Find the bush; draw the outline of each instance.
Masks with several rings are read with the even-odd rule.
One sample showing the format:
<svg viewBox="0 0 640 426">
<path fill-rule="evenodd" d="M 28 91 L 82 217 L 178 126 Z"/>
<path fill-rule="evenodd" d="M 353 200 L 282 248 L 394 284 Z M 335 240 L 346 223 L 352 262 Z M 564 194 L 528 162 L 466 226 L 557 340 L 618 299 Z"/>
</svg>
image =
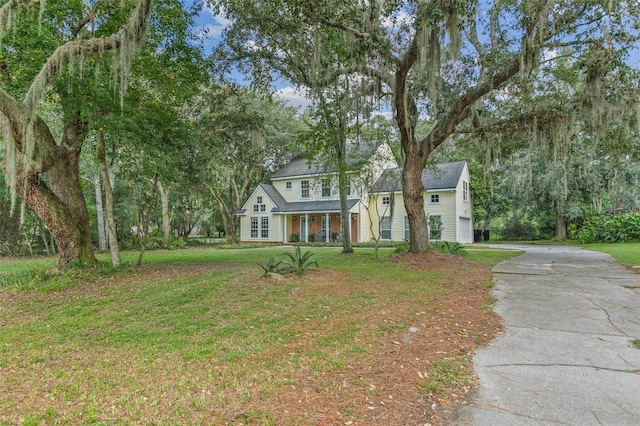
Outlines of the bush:
<svg viewBox="0 0 640 426">
<path fill-rule="evenodd" d="M 444 241 L 433 245 L 432 244 L 432 248 L 436 251 L 443 253 L 456 255 L 460 255 L 464 248 L 461 244 L 457 242 L 452 242 Z"/>
<path fill-rule="evenodd" d="M 577 235 L 578 240 L 583 243 L 612 242 L 640 241 L 640 213 L 633 214 L 622 214 L 611 216 L 598 216 L 588 219 L 579 231 Z"/>
<path fill-rule="evenodd" d="M 303 275 L 310 266 L 318 266 L 317 261 L 312 259 L 313 253 L 309 251 L 302 253 L 299 245 L 296 245 L 293 253 L 288 252 L 282 253 L 290 259 L 282 262 L 283 266 L 279 271 L 291 272 L 295 273 L 299 275 Z"/>
</svg>

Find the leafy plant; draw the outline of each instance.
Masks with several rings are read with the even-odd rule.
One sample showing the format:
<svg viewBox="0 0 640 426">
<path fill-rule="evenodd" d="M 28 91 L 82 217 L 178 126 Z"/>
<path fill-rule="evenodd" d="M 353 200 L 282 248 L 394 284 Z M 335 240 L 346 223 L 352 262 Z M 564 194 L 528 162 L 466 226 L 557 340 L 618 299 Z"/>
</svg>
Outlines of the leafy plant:
<svg viewBox="0 0 640 426">
<path fill-rule="evenodd" d="M 280 260 L 276 260 L 273 256 L 264 264 L 258 263 L 264 271 L 263 277 L 274 277 L 276 278 L 282 276 L 278 273 L 281 264 L 284 262 Z"/>
<path fill-rule="evenodd" d="M 437 251 L 443 253 L 451 254 L 456 255 L 461 255 L 464 248 L 464 246 L 457 242 L 444 241 L 434 245 L 433 248 Z"/>
<path fill-rule="evenodd" d="M 314 265 L 318 268 L 318 264 L 316 260 L 312 259 L 313 253 L 309 251 L 302 253 L 299 245 L 296 245 L 293 253 L 289 252 L 282 253 L 285 256 L 287 256 L 289 260 L 282 261 L 283 266 L 280 271 L 293 272 L 299 275 L 303 275 L 309 267 Z"/>
<path fill-rule="evenodd" d="M 610 216 L 597 216 L 587 220 L 576 236 L 583 243 L 608 242 L 613 242 L 636 241 L 640 240 L 640 212 L 633 214 L 622 214 Z"/>
</svg>

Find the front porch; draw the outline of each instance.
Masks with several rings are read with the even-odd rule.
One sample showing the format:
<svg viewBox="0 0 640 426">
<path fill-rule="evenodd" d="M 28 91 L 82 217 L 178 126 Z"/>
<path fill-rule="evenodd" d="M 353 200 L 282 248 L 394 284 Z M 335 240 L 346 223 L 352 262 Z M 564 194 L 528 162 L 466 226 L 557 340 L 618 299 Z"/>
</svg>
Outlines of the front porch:
<svg viewBox="0 0 640 426">
<path fill-rule="evenodd" d="M 333 212 L 317 212 L 312 213 L 303 213 L 283 214 L 283 220 L 284 224 L 283 228 L 284 234 L 283 242 L 338 242 L 342 241 L 340 214 Z M 352 242 L 358 242 L 358 233 L 359 219 L 357 213 L 350 213 L 350 219 L 348 225 Z"/>
</svg>

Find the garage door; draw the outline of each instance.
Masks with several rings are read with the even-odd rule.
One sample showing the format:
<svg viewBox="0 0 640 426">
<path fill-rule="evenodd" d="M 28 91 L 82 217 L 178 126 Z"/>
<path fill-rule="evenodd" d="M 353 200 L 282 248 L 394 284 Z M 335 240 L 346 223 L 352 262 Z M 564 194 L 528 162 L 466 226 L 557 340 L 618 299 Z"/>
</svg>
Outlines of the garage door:
<svg viewBox="0 0 640 426">
<path fill-rule="evenodd" d="M 472 232 L 471 219 L 467 218 L 460 217 L 458 225 L 459 234 L 457 240 L 460 243 L 467 244 L 473 242 L 472 236 Z"/>
</svg>

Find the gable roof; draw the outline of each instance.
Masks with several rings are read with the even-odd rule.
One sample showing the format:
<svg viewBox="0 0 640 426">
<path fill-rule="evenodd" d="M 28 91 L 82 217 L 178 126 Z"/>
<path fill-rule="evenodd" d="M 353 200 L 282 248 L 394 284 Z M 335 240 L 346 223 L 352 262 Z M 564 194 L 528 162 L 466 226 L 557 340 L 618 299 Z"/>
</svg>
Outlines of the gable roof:
<svg viewBox="0 0 640 426">
<path fill-rule="evenodd" d="M 466 164 L 465 160 L 458 162 L 439 164 L 432 168 L 425 169 L 422 174 L 422 181 L 423 185 L 426 190 L 434 190 L 455 189 Z M 381 176 L 372 187 L 370 193 L 395 192 L 402 191 L 402 168 L 393 168 L 385 170 Z"/>
<path fill-rule="evenodd" d="M 341 208 L 340 204 L 340 200 L 328 200 L 287 202 L 273 185 L 259 183 L 254 192 L 261 188 L 275 205 L 271 212 L 274 213 L 311 213 L 319 211 L 324 212 L 340 212 Z M 356 199 L 350 199 L 347 201 L 348 209 L 350 209 L 360 200 Z M 244 214 L 247 209 L 240 209 L 237 214 Z"/>
<path fill-rule="evenodd" d="M 327 165 L 322 158 L 317 157 L 313 160 L 309 160 L 300 155 L 292 160 L 277 171 L 271 176 L 271 180 L 285 178 L 289 177 L 313 175 L 327 173 L 337 172 L 337 168 L 334 161 Z M 355 166 L 359 163 L 365 161 L 370 158 L 379 147 L 379 143 L 348 143 L 347 148 L 347 166 Z"/>
</svg>

